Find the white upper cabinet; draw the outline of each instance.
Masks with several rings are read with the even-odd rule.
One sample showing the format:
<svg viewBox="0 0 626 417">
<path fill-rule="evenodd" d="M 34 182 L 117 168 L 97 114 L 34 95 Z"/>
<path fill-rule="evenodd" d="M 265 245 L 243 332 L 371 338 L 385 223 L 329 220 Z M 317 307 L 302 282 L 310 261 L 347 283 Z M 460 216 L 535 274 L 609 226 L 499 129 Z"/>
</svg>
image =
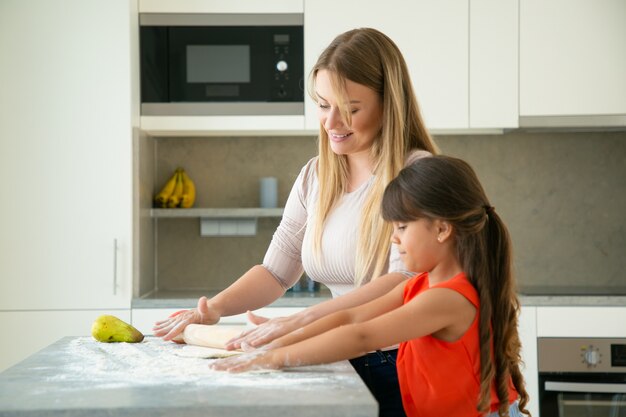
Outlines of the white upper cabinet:
<svg viewBox="0 0 626 417">
<path fill-rule="evenodd" d="M 62 8 L 54 1 L 2 1 L 0 17 L 0 92 L 0 176 L 3 180 L 0 244 L 0 310 L 32 310 L 130 308 L 132 281 L 132 205 L 131 155 L 133 123 L 131 97 L 136 80 L 131 81 L 131 59 L 138 51 L 130 51 L 137 13 L 132 1 L 103 2 L 65 1 Z"/>
<path fill-rule="evenodd" d="M 404 55 L 427 127 L 436 133 L 458 133 L 518 127 L 518 0 L 416 0 L 391 0 L 384 2 L 313 0 L 275 0 L 264 2 L 249 0 L 234 2 L 211 0 L 185 0 L 174 2 L 163 0 L 139 0 L 139 13 L 304 13 L 304 59 L 306 79 L 320 54 L 333 38 L 343 32 L 357 27 L 373 27 L 385 33 L 397 44 Z M 185 117 L 143 116 L 141 122 L 143 130 L 154 136 L 172 135 L 201 136 L 253 134 L 269 135 L 316 133 L 318 129 L 317 111 L 311 98 L 305 93 L 305 116 L 289 116 L 234 117 L 222 116 Z"/>
<path fill-rule="evenodd" d="M 238 0 L 234 1 L 230 0 L 139 0 L 139 13 L 241 13 L 245 14 L 258 13 L 302 13 L 303 5 L 303 0 Z"/>
<path fill-rule="evenodd" d="M 373 27 L 388 35 L 398 46 L 406 59 L 425 122 L 430 129 L 464 129 L 469 126 L 468 111 L 468 2 L 455 0 L 426 1 L 389 0 L 381 2 L 368 2 L 366 6 L 361 0 L 306 0 L 304 6 L 305 66 L 306 78 L 321 52 L 339 33 L 358 27 Z M 307 96 L 305 100 L 305 122 L 307 130 L 317 130 L 319 126 L 314 102 Z"/>
<path fill-rule="evenodd" d="M 521 0 L 520 5 L 520 117 L 553 116 L 605 116 L 626 115 L 626 0 Z"/>
<path fill-rule="evenodd" d="M 518 122 L 518 0 L 472 0 L 470 4 L 469 33 L 469 127 L 473 129 L 491 129 L 518 128 Z"/>
</svg>

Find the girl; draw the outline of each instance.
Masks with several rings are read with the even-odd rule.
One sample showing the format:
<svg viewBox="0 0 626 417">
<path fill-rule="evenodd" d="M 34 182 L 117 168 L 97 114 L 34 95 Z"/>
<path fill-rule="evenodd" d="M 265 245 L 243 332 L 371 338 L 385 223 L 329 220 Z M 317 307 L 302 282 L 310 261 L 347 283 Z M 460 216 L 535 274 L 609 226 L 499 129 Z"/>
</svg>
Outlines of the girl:
<svg viewBox="0 0 626 417">
<path fill-rule="evenodd" d="M 408 269 L 424 272 L 399 285 L 387 294 L 367 304 L 330 315 L 273 342 L 264 349 L 211 364 L 214 369 L 236 372 L 256 368 L 277 368 L 333 362 L 354 357 L 371 350 L 401 342 L 397 363 L 404 408 L 408 416 L 481 416 L 487 414 L 503 416 L 529 414 L 525 408 L 528 398 L 520 368 L 520 344 L 517 332 L 518 301 L 511 269 L 511 245 L 507 229 L 489 202 L 473 170 L 462 160 L 445 156 L 433 156 L 419 159 L 403 170 L 388 186 L 383 197 L 382 210 L 385 220 L 393 222 L 393 238 Z"/>
</svg>

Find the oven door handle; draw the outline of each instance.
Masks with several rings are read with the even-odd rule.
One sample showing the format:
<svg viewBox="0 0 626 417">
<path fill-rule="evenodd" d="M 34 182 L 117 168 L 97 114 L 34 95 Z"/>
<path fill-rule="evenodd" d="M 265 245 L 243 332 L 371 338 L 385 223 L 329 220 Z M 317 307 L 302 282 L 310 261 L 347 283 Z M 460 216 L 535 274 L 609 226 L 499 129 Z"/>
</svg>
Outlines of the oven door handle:
<svg viewBox="0 0 626 417">
<path fill-rule="evenodd" d="M 585 383 L 565 382 L 545 381 L 545 391 L 562 391 L 569 392 L 592 393 L 626 393 L 626 384 L 596 383 Z"/>
</svg>

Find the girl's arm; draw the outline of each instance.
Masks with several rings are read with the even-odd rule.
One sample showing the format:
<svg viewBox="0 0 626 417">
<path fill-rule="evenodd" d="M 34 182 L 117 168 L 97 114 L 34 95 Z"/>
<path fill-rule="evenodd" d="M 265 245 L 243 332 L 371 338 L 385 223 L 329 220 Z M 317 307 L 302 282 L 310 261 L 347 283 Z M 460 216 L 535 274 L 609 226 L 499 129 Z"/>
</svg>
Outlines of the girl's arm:
<svg viewBox="0 0 626 417">
<path fill-rule="evenodd" d="M 403 281 L 390 291 L 374 300 L 353 308 L 339 311 L 324 317 L 301 329 L 296 330 L 286 335 L 275 340 L 266 346 L 266 350 L 275 349 L 284 346 L 288 346 L 313 337 L 335 328 L 345 325 L 364 322 L 379 316 L 395 309 L 402 305 L 402 300 L 405 283 Z"/>
<path fill-rule="evenodd" d="M 354 310 L 349 317 L 353 320 L 365 319 L 372 316 L 377 316 L 362 322 L 351 322 L 345 319 L 331 320 L 345 313 L 338 313 L 303 329 L 303 337 L 297 334 L 289 335 L 281 342 L 294 343 L 269 351 L 260 351 L 215 362 L 212 366 L 213 369 L 235 372 L 261 368 L 269 368 L 276 369 L 291 366 L 298 366 L 328 363 L 357 357 L 374 350 L 430 334 L 441 333 L 452 339 L 458 338 L 467 330 L 474 318 L 475 310 L 469 301 L 457 292 L 446 289 L 435 289 L 424 292 L 406 304 L 402 305 L 402 285 L 375 301 Z M 302 339 L 339 322 L 344 323 L 338 327 L 304 340 Z M 366 307 L 374 310 L 368 314 Z M 453 333 L 445 332 L 450 329 L 454 329 Z"/>
<path fill-rule="evenodd" d="M 400 273 L 389 273 L 374 280 L 344 295 L 312 306 L 290 316 L 272 319 L 256 327 L 245 332 L 240 336 L 232 340 L 226 345 L 226 349 L 239 349 L 243 344 L 255 347 L 261 346 L 330 314 L 365 304 L 382 296 L 387 293 L 399 284 L 406 281 L 407 277 Z"/>
</svg>

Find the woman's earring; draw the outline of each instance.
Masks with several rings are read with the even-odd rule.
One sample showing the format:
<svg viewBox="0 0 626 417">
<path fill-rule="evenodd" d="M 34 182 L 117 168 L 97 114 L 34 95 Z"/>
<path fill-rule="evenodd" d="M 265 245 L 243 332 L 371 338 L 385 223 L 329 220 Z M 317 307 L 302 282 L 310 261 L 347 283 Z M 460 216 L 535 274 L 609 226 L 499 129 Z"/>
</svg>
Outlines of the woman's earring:
<svg viewBox="0 0 626 417">
<path fill-rule="evenodd" d="M 442 236 L 438 236 L 437 240 L 441 243 L 443 240 Z"/>
</svg>

